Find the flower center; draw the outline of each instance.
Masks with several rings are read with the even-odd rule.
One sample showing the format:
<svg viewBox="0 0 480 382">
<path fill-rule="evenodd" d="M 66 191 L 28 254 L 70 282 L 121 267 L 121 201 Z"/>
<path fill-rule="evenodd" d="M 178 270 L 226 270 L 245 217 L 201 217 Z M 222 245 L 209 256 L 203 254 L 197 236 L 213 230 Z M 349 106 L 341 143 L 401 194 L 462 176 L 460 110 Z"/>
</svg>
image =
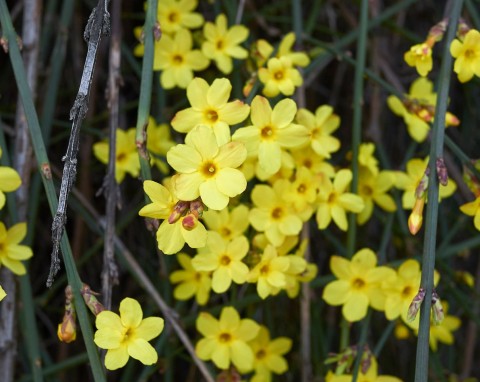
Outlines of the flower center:
<svg viewBox="0 0 480 382">
<path fill-rule="evenodd" d="M 220 259 L 220 264 L 223 266 L 228 266 L 231 262 L 231 261 L 230 257 L 226 255 L 222 255 Z"/>
<path fill-rule="evenodd" d="M 217 50 L 223 50 L 224 48 L 224 41 L 222 40 L 217 40 L 216 45 Z"/>
<path fill-rule="evenodd" d="M 365 285 L 365 281 L 360 278 L 355 278 L 352 283 L 352 287 L 355 289 L 359 290 L 363 288 Z"/>
<path fill-rule="evenodd" d="M 312 161 L 309 159 L 305 159 L 303 165 L 307 168 L 311 168 L 312 166 Z"/>
<path fill-rule="evenodd" d="M 367 185 L 365 185 L 362 187 L 362 191 L 363 195 L 367 196 L 371 196 L 373 193 L 373 191 L 371 187 Z"/>
<path fill-rule="evenodd" d="M 412 293 L 412 288 L 409 286 L 407 286 L 403 288 L 402 292 L 402 296 L 406 298 L 409 297 Z"/>
<path fill-rule="evenodd" d="M 269 272 L 269 266 L 267 265 L 265 265 L 261 267 L 260 272 L 263 275 L 267 275 Z"/>
<path fill-rule="evenodd" d="M 133 333 L 134 335 L 132 328 L 128 328 L 123 337 L 122 342 L 123 343 L 125 343 L 129 341 L 129 337 L 132 337 Z"/>
<path fill-rule="evenodd" d="M 297 188 L 297 192 L 301 194 L 305 193 L 306 189 L 307 189 L 305 185 L 304 184 L 300 184 Z"/>
<path fill-rule="evenodd" d="M 177 54 L 173 56 L 173 63 L 177 65 L 179 65 L 183 63 L 183 56 L 179 54 Z"/>
<path fill-rule="evenodd" d="M 179 16 L 177 12 L 173 11 L 171 12 L 170 12 L 168 16 L 168 20 L 173 23 L 177 23 L 179 19 Z"/>
<path fill-rule="evenodd" d="M 232 232 L 231 231 L 228 227 L 222 227 L 220 230 L 221 235 L 224 237 L 228 237 L 230 236 Z"/>
<path fill-rule="evenodd" d="M 212 109 L 208 110 L 207 110 L 204 115 L 205 115 L 205 119 L 210 123 L 215 123 L 218 119 L 218 113 L 214 110 L 210 110 Z"/>
<path fill-rule="evenodd" d="M 126 160 L 127 155 L 125 153 L 121 153 L 116 156 L 116 161 L 118 162 L 122 162 Z"/>
<path fill-rule="evenodd" d="M 465 57 L 468 59 L 474 59 L 476 55 L 475 56 L 475 52 L 471 49 L 467 49 L 465 52 Z"/>
<path fill-rule="evenodd" d="M 336 202 L 337 197 L 336 193 L 331 193 L 328 198 L 328 204 L 335 204 Z"/>
<path fill-rule="evenodd" d="M 278 71 L 274 73 L 274 76 L 275 80 L 279 81 L 283 80 L 284 76 L 284 75 L 283 71 Z"/>
<path fill-rule="evenodd" d="M 214 176 L 217 171 L 217 167 L 216 167 L 215 163 L 211 162 L 212 161 L 207 161 L 206 163 L 205 161 L 201 167 L 200 171 L 205 177 L 209 178 Z"/>
<path fill-rule="evenodd" d="M 272 210 L 271 215 L 274 220 L 278 220 L 282 217 L 283 213 L 282 208 L 278 207 Z"/>
<path fill-rule="evenodd" d="M 231 337 L 230 333 L 221 333 L 219 337 L 219 342 L 223 343 L 227 343 L 231 341 L 232 339 L 232 335 Z"/>
<path fill-rule="evenodd" d="M 266 126 L 262 128 L 261 133 L 262 138 L 267 139 L 272 139 L 274 135 L 274 131 L 271 126 Z"/>
<path fill-rule="evenodd" d="M 263 359 L 264 357 L 265 359 L 266 353 L 262 348 L 261 350 L 259 350 L 256 354 L 256 358 L 259 360 Z"/>
</svg>

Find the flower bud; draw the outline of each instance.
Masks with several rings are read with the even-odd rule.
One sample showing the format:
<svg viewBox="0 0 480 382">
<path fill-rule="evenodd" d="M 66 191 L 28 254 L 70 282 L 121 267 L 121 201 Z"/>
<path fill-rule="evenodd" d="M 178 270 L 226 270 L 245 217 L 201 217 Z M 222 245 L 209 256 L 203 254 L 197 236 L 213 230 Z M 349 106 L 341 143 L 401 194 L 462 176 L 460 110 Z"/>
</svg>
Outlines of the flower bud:
<svg viewBox="0 0 480 382">
<path fill-rule="evenodd" d="M 419 290 L 417 294 L 412 301 L 408 309 L 407 318 L 408 322 L 414 321 L 417 315 L 426 293 L 424 288 L 419 288 Z"/>
<path fill-rule="evenodd" d="M 442 186 L 447 186 L 448 182 L 448 173 L 443 158 L 437 158 L 436 161 L 436 167 L 437 175 L 439 182 Z"/>
<path fill-rule="evenodd" d="M 423 221 L 423 211 L 425 203 L 425 195 L 423 198 L 417 199 L 416 198 L 415 204 L 411 213 L 408 219 L 408 227 L 411 234 L 414 235 L 421 229 Z"/>
<path fill-rule="evenodd" d="M 432 311 L 433 321 L 435 325 L 438 325 L 443 321 L 444 317 L 444 313 L 440 298 L 439 297 L 435 290 L 433 290 L 432 295 Z"/>
<path fill-rule="evenodd" d="M 198 222 L 197 218 L 192 214 L 187 214 L 182 220 L 182 227 L 187 230 L 190 231 L 197 227 Z"/>
<path fill-rule="evenodd" d="M 169 223 L 172 224 L 178 221 L 183 215 L 188 208 L 190 204 L 190 202 L 184 201 L 178 201 L 175 206 L 174 205 L 173 211 L 169 217 L 168 220 Z"/>
<path fill-rule="evenodd" d="M 196 199 L 190 202 L 190 213 L 192 213 L 198 220 L 201 216 L 202 217 L 204 209 L 205 208 L 203 203 L 200 199 Z"/>
<path fill-rule="evenodd" d="M 106 308 L 98 301 L 98 299 L 94 296 L 98 296 L 100 294 L 91 290 L 89 286 L 87 284 L 83 284 L 81 291 L 80 291 L 86 304 L 92 313 L 96 316 Z"/>
<path fill-rule="evenodd" d="M 66 310 L 65 312 L 62 323 L 58 324 L 57 335 L 60 341 L 68 343 L 75 341 L 76 337 L 76 329 L 75 314 L 72 312 L 68 313 Z"/>
</svg>

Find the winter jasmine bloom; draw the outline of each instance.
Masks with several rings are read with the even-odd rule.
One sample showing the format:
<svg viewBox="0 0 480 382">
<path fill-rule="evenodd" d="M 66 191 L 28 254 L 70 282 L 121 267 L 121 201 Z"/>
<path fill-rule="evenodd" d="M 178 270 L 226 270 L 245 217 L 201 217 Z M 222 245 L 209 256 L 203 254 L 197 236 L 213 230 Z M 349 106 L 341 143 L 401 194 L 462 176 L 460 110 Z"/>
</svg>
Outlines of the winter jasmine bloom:
<svg viewBox="0 0 480 382">
<path fill-rule="evenodd" d="M 292 123 L 296 113 L 297 109 L 295 102 L 290 99 L 284 99 L 277 103 L 272 111 L 269 102 L 265 97 L 257 96 L 252 100 L 251 111 L 251 115 L 252 125 L 237 130 L 232 137 L 233 140 L 243 142 L 246 146 L 249 157 L 258 157 L 259 165 L 266 173 L 272 175 L 279 171 L 281 166 L 282 150 L 286 148 L 291 148 L 300 147 L 308 141 L 308 130 L 303 126 Z"/>
<path fill-rule="evenodd" d="M 134 127 L 126 131 L 121 129 L 116 129 L 116 156 L 115 177 L 117 183 L 121 183 L 128 172 L 132 177 L 137 177 L 140 170 L 140 164 L 136 144 L 136 132 Z M 96 158 L 101 162 L 108 165 L 109 157 L 109 145 L 108 140 L 104 141 L 95 143 L 93 146 L 93 151 Z"/>
<path fill-rule="evenodd" d="M 294 181 L 289 185 L 283 196 L 285 201 L 292 203 L 295 210 L 299 215 L 303 221 L 309 220 L 314 211 L 313 205 L 316 199 L 321 180 L 321 176 L 312 174 L 306 167 L 301 167 L 296 170 Z"/>
<path fill-rule="evenodd" d="M 340 122 L 340 117 L 333 113 L 333 108 L 328 105 L 324 105 L 317 108 L 315 114 L 306 109 L 299 109 L 296 118 L 297 122 L 304 126 L 309 130 L 310 136 L 310 144 L 313 150 L 319 155 L 324 158 L 331 158 L 330 154 L 339 150 L 340 146 L 340 141 L 331 135 L 334 131 L 338 129 Z"/>
<path fill-rule="evenodd" d="M 288 180 L 280 179 L 274 183 L 273 187 L 261 184 L 255 186 L 251 194 L 251 197 L 255 207 L 251 209 L 249 217 L 250 222 L 255 229 L 260 232 L 264 232 L 269 241 L 276 246 L 280 246 L 288 235 L 297 235 L 300 231 L 302 227 L 302 221 L 293 209 L 293 206 L 286 202 L 282 195 L 287 191 L 289 184 Z"/>
<path fill-rule="evenodd" d="M 338 279 L 331 282 L 325 287 L 322 298 L 329 304 L 335 306 L 342 305 L 342 311 L 344 318 L 350 322 L 360 321 L 366 316 L 368 307 L 370 306 L 377 310 L 384 310 L 385 304 L 385 296 L 381 288 L 381 283 L 391 278 L 395 277 L 395 272 L 390 268 L 383 266 L 377 266 L 377 256 L 372 250 L 365 248 L 359 251 L 349 260 L 335 255 L 330 258 L 330 267 L 332 272 Z"/>
<path fill-rule="evenodd" d="M 336 174 L 333 182 L 328 178 L 324 176 L 320 185 L 317 202 L 318 206 L 316 214 L 316 218 L 319 229 L 326 229 L 332 221 L 342 230 L 346 231 L 348 227 L 346 212 L 360 213 L 364 207 L 364 203 L 361 197 L 352 193 L 347 192 L 347 190 L 352 178 L 352 172 L 347 169 L 343 169 Z"/>
<path fill-rule="evenodd" d="M 19 174 L 12 168 L 5 166 L 0 166 L 0 211 L 4 207 L 6 199 L 4 192 L 10 192 L 14 191 L 19 188 L 21 184 L 21 180 Z M 0 147 L 0 158 L 2 155 L 2 151 Z"/>
<path fill-rule="evenodd" d="M 428 157 L 424 159 L 414 158 L 408 161 L 406 167 L 406 173 L 400 172 L 401 171 L 395 172 L 395 187 L 404 191 L 402 198 L 402 207 L 405 209 L 413 209 L 417 199 L 415 195 L 415 192 L 419 184 L 422 180 L 428 165 Z M 454 181 L 451 178 L 446 186 L 439 185 L 439 200 L 451 196 L 455 191 L 457 187 Z"/>
<path fill-rule="evenodd" d="M 210 127 L 213 131 L 219 145 L 229 142 L 231 137 L 230 130 L 230 125 L 238 124 L 246 119 L 250 110 L 249 106 L 238 100 L 228 102 L 232 88 L 230 81 L 225 78 L 215 79 L 210 87 L 204 79 L 200 78 L 196 78 L 188 84 L 187 93 L 187 97 L 191 105 L 191 107 L 178 112 L 172 120 L 172 126 L 175 130 L 186 134 L 199 125 L 204 125 Z"/>
<path fill-rule="evenodd" d="M 394 113 L 402 118 L 407 126 L 407 130 L 410 136 L 417 142 L 423 142 L 426 138 L 430 129 L 429 123 L 432 123 L 435 111 L 437 95 L 433 90 L 433 83 L 426 78 L 422 77 L 414 81 L 410 87 L 409 94 L 405 95 L 405 99 L 401 100 L 397 97 L 392 95 L 387 98 L 387 103 L 389 107 Z M 455 116 L 447 112 L 446 117 L 446 126 L 457 126 L 460 122 Z"/>
<path fill-rule="evenodd" d="M 473 201 L 460 206 L 461 213 L 462 212 L 468 216 L 473 216 L 474 218 L 474 224 L 476 229 L 480 231 L 480 196 Z"/>
<path fill-rule="evenodd" d="M 165 160 L 162 160 L 165 156 L 167 152 L 176 143 L 171 139 L 170 129 L 167 124 L 159 124 L 157 125 L 153 117 L 149 117 L 149 119 L 146 131 L 147 137 L 147 149 L 150 155 L 151 165 L 155 164 L 160 171 L 165 174 L 168 174 L 169 170 Z"/>
<path fill-rule="evenodd" d="M 267 64 L 267 68 L 262 67 L 258 71 L 258 76 L 260 80 L 264 85 L 263 94 L 268 97 L 274 97 L 281 93 L 286 96 L 290 96 L 294 93 L 295 87 L 301 86 L 303 82 L 303 79 L 298 70 L 294 68 L 290 59 L 286 57 L 275 58 L 275 57 L 268 60 Z"/>
<path fill-rule="evenodd" d="M 185 90 L 193 78 L 193 71 L 199 71 L 203 70 L 209 65 L 209 61 L 200 50 L 192 50 L 192 37 L 191 32 L 186 29 L 180 29 L 172 36 L 164 34 L 159 41 L 155 43 L 154 70 L 161 70 L 160 82 L 163 88 L 167 89 L 171 89 L 177 86 Z"/>
<path fill-rule="evenodd" d="M 249 344 L 253 351 L 254 355 L 254 361 L 253 366 L 255 373 L 250 382 L 268 382 L 272 380 L 272 374 L 276 374 L 279 375 L 285 373 L 288 369 L 288 364 L 286 360 L 283 356 L 288 352 L 289 352 L 292 346 L 292 339 L 285 337 L 279 337 L 272 340 L 268 329 L 262 325 L 257 335 Z"/>
<path fill-rule="evenodd" d="M 427 75 L 431 70 L 433 66 L 432 57 L 432 48 L 428 41 L 423 43 L 412 46 L 409 51 L 404 54 L 404 58 L 407 64 L 412 67 L 416 67 L 418 73 L 423 77 L 427 76 Z"/>
<path fill-rule="evenodd" d="M 480 78 L 480 32 L 472 28 L 464 37 L 463 42 L 457 39 L 453 40 L 450 46 L 450 52 L 455 59 L 454 68 L 454 72 L 458 74 L 459 81 L 463 83 L 469 81 L 474 75 Z"/>
<path fill-rule="evenodd" d="M 356 382 L 403 382 L 398 378 L 387 375 L 378 375 L 378 364 L 375 358 L 371 356 L 367 371 L 361 367 L 357 376 Z M 353 376 L 346 374 L 340 375 L 336 375 L 331 372 L 329 372 L 326 377 L 326 382 L 353 382 Z"/>
<path fill-rule="evenodd" d="M 241 261 L 248 254 L 249 244 L 245 236 L 239 236 L 230 241 L 225 240 L 218 232 L 211 231 L 208 236 L 206 249 L 202 250 L 192 261 L 192 265 L 196 270 L 201 271 L 213 272 L 212 277 L 212 289 L 217 293 L 222 293 L 228 290 L 232 281 L 238 284 L 242 284 L 246 282 L 249 270 L 248 266 Z"/>
<path fill-rule="evenodd" d="M 202 53 L 208 58 L 214 60 L 217 66 L 222 73 L 227 74 L 231 73 L 233 67 L 232 58 L 241 59 L 245 59 L 248 55 L 248 51 L 239 45 L 247 39 L 249 33 L 248 29 L 242 25 L 235 25 L 228 29 L 227 22 L 227 17 L 223 14 L 219 14 L 216 19 L 215 23 L 206 22 L 204 26 L 204 33 L 206 41 L 202 44 Z"/>
<path fill-rule="evenodd" d="M 231 240 L 243 234 L 247 229 L 249 225 L 248 217 L 249 213 L 248 207 L 242 204 L 241 204 L 231 210 L 227 208 L 220 211 L 209 210 L 204 212 L 203 218 L 209 230 L 216 231 L 226 240 Z"/>
<path fill-rule="evenodd" d="M 162 331 L 164 326 L 164 320 L 159 317 L 151 317 L 143 319 L 143 313 L 140 304 L 135 300 L 131 298 L 124 298 L 120 304 L 120 315 L 107 310 L 103 311 L 97 315 L 96 320 L 97 331 L 95 333 L 94 341 L 97 346 L 103 349 L 107 349 L 105 360 L 105 367 L 110 370 L 114 370 L 125 366 L 130 356 L 140 361 L 146 365 L 151 365 L 157 362 L 158 356 L 155 350 L 148 342 L 159 335 Z"/>
<path fill-rule="evenodd" d="M 321 156 L 314 152 L 311 147 L 308 146 L 303 148 L 291 150 L 291 154 L 295 164 L 296 168 L 304 167 L 308 169 L 312 174 L 325 176 L 332 179 L 335 175 L 335 171 L 334 167 Z"/>
<path fill-rule="evenodd" d="M 396 205 L 392 196 L 387 193 L 395 184 L 395 177 L 393 172 L 389 171 L 382 171 L 375 175 L 368 171 L 369 170 L 359 171 L 359 178 L 358 193 L 365 205 L 364 209 L 357 215 L 357 222 L 361 225 L 370 219 L 373 212 L 374 204 L 377 205 L 387 212 L 394 212 L 396 209 Z"/>
<path fill-rule="evenodd" d="M 165 186 L 150 180 L 145 181 L 143 186 L 146 193 L 153 202 L 143 207 L 139 212 L 140 216 L 163 220 L 158 229 L 156 236 L 159 249 L 166 254 L 174 254 L 181 250 L 186 242 L 192 248 L 199 248 L 205 246 L 207 238 L 207 231 L 201 222 L 197 221 L 195 226 L 191 228 L 184 222 L 192 217 L 187 205 L 181 213 L 177 212 L 179 200 L 174 195 L 171 179 L 168 179 Z M 169 219 L 175 214 L 176 219 Z"/>
<path fill-rule="evenodd" d="M 192 264 L 192 259 L 187 255 L 183 253 L 179 253 L 176 257 L 183 269 L 172 272 L 170 276 L 170 282 L 174 284 L 178 284 L 175 288 L 173 293 L 176 300 L 187 300 L 195 296 L 196 300 L 199 305 L 205 305 L 209 298 L 211 286 L 211 279 L 210 272 L 197 271 Z"/>
<path fill-rule="evenodd" d="M 18 244 L 25 238 L 27 231 L 27 227 L 26 223 L 18 223 L 11 227 L 7 230 L 3 222 L 0 222 L 0 266 L 4 266 L 17 275 L 23 275 L 26 273 L 26 269 L 21 260 L 26 260 L 32 257 L 33 255 L 31 248 L 25 245 Z"/>
<path fill-rule="evenodd" d="M 246 179 L 242 172 L 237 169 L 246 159 L 247 153 L 245 146 L 240 142 L 230 142 L 222 145 L 218 145 L 214 132 L 208 126 L 200 125 L 186 135 L 185 144 L 181 144 L 171 148 L 167 154 L 167 162 L 179 173 L 173 179 L 176 195 L 181 200 L 190 201 L 200 197 L 207 207 L 216 210 L 222 210 L 228 205 L 230 198 L 240 194 L 246 189 Z"/>
<path fill-rule="evenodd" d="M 260 261 L 251 271 L 249 277 L 249 282 L 257 282 L 257 292 L 262 299 L 264 299 L 270 295 L 276 295 L 282 288 L 286 286 L 286 276 L 285 274 L 289 267 L 290 263 L 289 259 L 285 256 L 279 257 L 274 246 L 268 245 L 265 249 Z"/>
<path fill-rule="evenodd" d="M 163 32 L 167 34 L 171 34 L 176 32 L 181 28 L 186 28 L 191 29 L 200 27 L 204 21 L 203 16 L 199 13 L 193 12 L 196 8 L 198 4 L 198 0 L 163 0 L 158 3 L 157 14 L 158 20 Z"/>
<path fill-rule="evenodd" d="M 430 346 L 433 351 L 437 351 L 439 342 L 449 345 L 452 345 L 454 341 L 454 337 L 452 333 L 460 328 L 461 324 L 461 320 L 457 317 L 452 315 L 447 315 L 448 309 L 448 303 L 444 301 L 440 302 L 444 307 L 444 318 L 439 324 L 435 325 L 436 324 L 430 325 L 430 335 L 429 340 Z"/>
<path fill-rule="evenodd" d="M 224 307 L 221 312 L 219 321 L 210 314 L 205 312 L 201 312 L 198 317 L 196 323 L 196 328 L 204 337 L 196 344 L 195 351 L 199 358 L 203 360 L 212 360 L 217 367 L 224 370 L 228 369 L 232 363 L 240 372 L 247 372 L 253 369 L 254 357 L 253 351 L 247 343 L 257 336 L 260 328 L 256 322 L 250 319 L 241 319 L 237 311 L 232 307 Z"/>
<path fill-rule="evenodd" d="M 358 161 L 360 168 L 369 172 L 374 175 L 378 175 L 379 170 L 378 161 L 374 154 L 376 148 L 374 143 L 362 143 L 359 148 Z"/>
</svg>

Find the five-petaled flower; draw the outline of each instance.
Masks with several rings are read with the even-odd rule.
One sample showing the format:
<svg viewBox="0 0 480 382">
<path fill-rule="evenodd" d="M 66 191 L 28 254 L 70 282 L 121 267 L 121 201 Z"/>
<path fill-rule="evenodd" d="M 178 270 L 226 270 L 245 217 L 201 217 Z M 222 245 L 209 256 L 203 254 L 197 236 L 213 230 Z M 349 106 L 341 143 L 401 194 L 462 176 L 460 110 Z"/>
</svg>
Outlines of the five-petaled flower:
<svg viewBox="0 0 480 382">
<path fill-rule="evenodd" d="M 181 200 L 190 201 L 200 197 L 207 207 L 216 210 L 221 210 L 228 205 L 230 198 L 241 194 L 246 188 L 246 179 L 242 172 L 237 169 L 246 159 L 247 151 L 244 145 L 240 142 L 229 142 L 219 146 L 212 129 L 204 125 L 199 125 L 186 136 L 185 143 L 171 148 L 167 154 L 167 161 L 178 173 L 173 179 L 176 195 Z"/>
<path fill-rule="evenodd" d="M 347 321 L 352 322 L 358 321 L 362 319 L 366 316 L 368 307 L 370 306 L 377 310 L 384 310 L 385 302 L 385 296 L 381 288 L 381 283 L 395 277 L 395 273 L 392 269 L 385 266 L 377 266 L 377 256 L 372 250 L 365 248 L 360 250 L 349 260 L 339 256 L 335 255 L 330 258 L 330 267 L 333 274 L 339 279 L 328 283 L 323 292 L 323 299 L 329 304 L 335 306 L 343 305 L 342 310 L 343 315 Z"/>
<path fill-rule="evenodd" d="M 469 81 L 474 75 L 480 77 L 480 32 L 477 30 L 471 29 L 466 35 L 463 41 L 453 40 L 450 47 L 450 51 L 453 57 L 456 59 L 454 65 L 454 72 L 458 74 L 459 81 L 463 83 Z"/>
<path fill-rule="evenodd" d="M 25 238 L 27 231 L 27 227 L 26 223 L 18 223 L 11 227 L 7 230 L 3 222 L 0 222 L 0 266 L 2 265 L 8 268 L 16 275 L 23 275 L 26 273 L 26 269 L 21 260 L 28 260 L 33 254 L 31 248 L 25 245 L 18 244 Z"/>
<path fill-rule="evenodd" d="M 205 312 L 201 312 L 196 321 L 196 328 L 204 337 L 196 344 L 195 351 L 199 358 L 203 360 L 212 360 L 217 367 L 226 370 L 232 364 L 241 372 L 247 372 L 252 369 L 254 361 L 254 355 L 252 349 L 247 343 L 256 337 L 260 328 L 256 322 L 250 319 L 241 319 L 237 311 L 232 307 L 224 307 L 221 312 L 219 321 L 210 314 Z"/>
<path fill-rule="evenodd" d="M 282 57 L 278 58 L 274 57 L 267 61 L 267 68 L 263 67 L 259 69 L 258 74 L 259 79 L 264 85 L 263 94 L 268 97 L 274 97 L 281 93 L 286 96 L 290 96 L 294 93 L 295 87 L 301 86 L 303 82 L 303 79 L 299 72 L 292 64 L 291 60 L 286 57 Z"/>
<path fill-rule="evenodd" d="M 404 58 L 407 64 L 412 67 L 416 67 L 418 73 L 423 77 L 427 76 L 427 74 L 431 71 L 433 66 L 432 55 L 432 48 L 428 41 L 423 43 L 412 46 L 409 51 L 404 54 Z"/>
<path fill-rule="evenodd" d="M 157 362 L 158 356 L 155 350 L 148 342 L 159 335 L 162 331 L 164 327 L 164 320 L 159 317 L 150 317 L 143 319 L 143 313 L 140 304 L 135 300 L 131 298 L 126 298 L 121 301 L 119 310 L 120 316 L 111 311 L 105 310 L 98 314 L 96 318 L 96 323 L 97 331 L 95 332 L 94 341 L 97 346 L 107 350 L 105 358 L 105 367 L 110 370 L 114 370 L 125 366 L 131 356 L 146 365 L 151 365 Z"/>
<path fill-rule="evenodd" d="M 163 32 L 170 34 L 177 32 L 181 28 L 186 28 L 191 29 L 200 27 L 203 24 L 204 20 L 203 16 L 199 13 L 193 12 L 198 4 L 198 0 L 163 0 L 158 3 L 157 12 L 158 20 Z"/>
</svg>

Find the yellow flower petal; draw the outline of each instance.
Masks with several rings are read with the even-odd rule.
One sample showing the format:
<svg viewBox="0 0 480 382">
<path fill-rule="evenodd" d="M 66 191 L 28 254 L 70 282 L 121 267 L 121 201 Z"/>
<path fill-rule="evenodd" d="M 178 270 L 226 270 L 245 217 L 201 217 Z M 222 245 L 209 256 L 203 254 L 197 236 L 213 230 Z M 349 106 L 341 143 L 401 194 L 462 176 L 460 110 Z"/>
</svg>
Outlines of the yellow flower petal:
<svg viewBox="0 0 480 382">
<path fill-rule="evenodd" d="M 137 338 L 128 343 L 128 353 L 131 357 L 136 359 L 140 361 L 145 365 L 152 365 L 158 361 L 158 355 L 154 348 L 148 342 L 141 338 Z"/>
<path fill-rule="evenodd" d="M 128 352 L 126 347 L 122 346 L 115 349 L 111 349 L 107 351 L 105 358 L 105 367 L 109 370 L 115 370 L 121 368 L 125 366 L 127 362 L 129 357 Z"/>
<path fill-rule="evenodd" d="M 138 338 L 142 338 L 143 340 L 148 341 L 160 335 L 163 330 L 164 326 L 164 320 L 159 317 L 148 317 L 143 319 L 139 326 L 136 328 L 135 333 Z"/>
<path fill-rule="evenodd" d="M 121 301 L 119 310 L 120 312 L 120 317 L 123 325 L 128 328 L 131 327 L 135 328 L 139 326 L 141 322 L 143 317 L 143 313 L 140 304 L 136 300 L 127 297 Z"/>
</svg>

